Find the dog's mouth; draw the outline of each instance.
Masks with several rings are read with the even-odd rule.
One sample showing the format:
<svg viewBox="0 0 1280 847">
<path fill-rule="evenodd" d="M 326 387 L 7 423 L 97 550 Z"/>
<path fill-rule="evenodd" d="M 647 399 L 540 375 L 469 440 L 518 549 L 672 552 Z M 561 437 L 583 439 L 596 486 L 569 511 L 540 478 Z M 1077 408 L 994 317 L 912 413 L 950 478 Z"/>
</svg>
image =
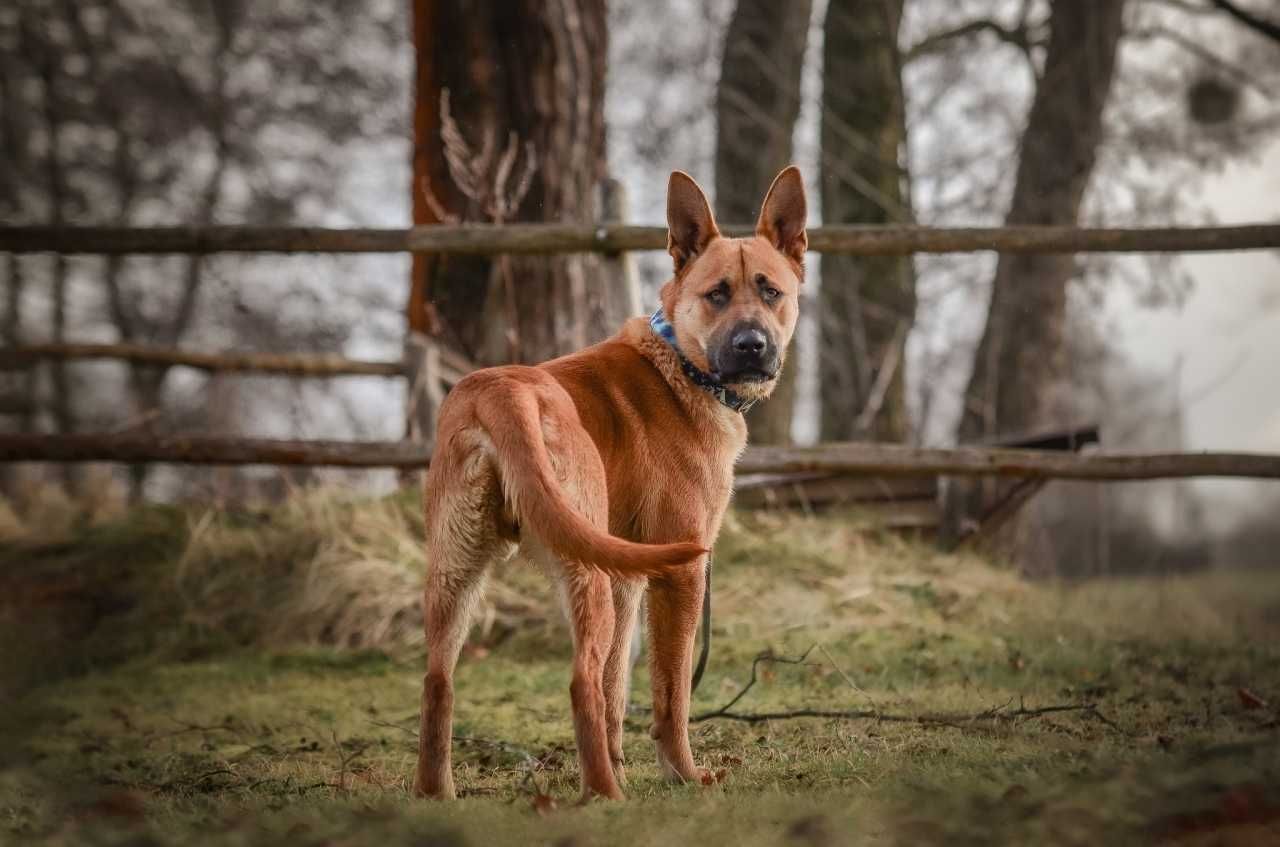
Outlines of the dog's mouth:
<svg viewBox="0 0 1280 847">
<path fill-rule="evenodd" d="M 770 382 L 776 379 L 778 375 L 778 370 L 769 371 L 762 368 L 749 367 L 730 373 L 715 373 L 717 380 L 725 384 L 738 383 L 763 383 Z"/>
</svg>

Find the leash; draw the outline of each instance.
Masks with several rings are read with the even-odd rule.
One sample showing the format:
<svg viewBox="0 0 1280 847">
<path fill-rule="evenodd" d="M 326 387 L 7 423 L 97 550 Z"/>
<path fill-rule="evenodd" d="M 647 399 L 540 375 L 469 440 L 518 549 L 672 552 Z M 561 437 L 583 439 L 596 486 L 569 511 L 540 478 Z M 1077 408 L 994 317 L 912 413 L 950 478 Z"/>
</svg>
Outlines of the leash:
<svg viewBox="0 0 1280 847">
<path fill-rule="evenodd" d="M 705 572 L 705 586 L 701 618 L 701 626 L 702 630 L 700 655 L 692 676 L 691 693 L 696 690 L 702 677 L 709 658 L 711 634 L 711 604 L 712 582 L 712 561 L 710 555 L 708 557 Z"/>
<path fill-rule="evenodd" d="M 696 690 L 709 660 L 711 632 L 711 558 L 708 557 L 705 575 L 705 586 L 701 617 L 701 630 L 702 628 L 700 655 L 692 674 L 690 693 Z M 633 638 L 630 662 L 633 667 L 638 662 L 642 648 L 642 640 Z M 628 714 L 634 708 L 628 696 Z"/>
</svg>

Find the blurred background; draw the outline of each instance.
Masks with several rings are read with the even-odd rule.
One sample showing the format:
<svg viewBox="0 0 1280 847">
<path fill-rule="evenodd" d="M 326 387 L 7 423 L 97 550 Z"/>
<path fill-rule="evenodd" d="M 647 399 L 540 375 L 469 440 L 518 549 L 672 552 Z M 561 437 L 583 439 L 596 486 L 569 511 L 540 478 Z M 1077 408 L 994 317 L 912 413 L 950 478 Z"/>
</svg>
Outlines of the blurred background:
<svg viewBox="0 0 1280 847">
<path fill-rule="evenodd" d="M 13 0 L 0 8 L 0 224 L 404 226 L 445 222 L 600 221 L 662 224 L 667 172 L 683 168 L 703 184 L 722 224 L 751 223 L 769 180 L 786 163 L 800 164 L 810 184 L 810 223 L 1141 226 L 1275 221 L 1280 189 L 1280 39 L 1269 0 L 956 0 L 759 0 L 446 2 Z M 811 257 L 803 318 L 782 391 L 750 414 L 752 443 L 873 440 L 946 447 L 1097 424 L 1107 450 L 1280 450 L 1280 395 L 1271 390 L 1280 353 L 1280 266 L 1275 253 L 1191 255 Z M 628 315 L 650 310 L 671 266 L 663 252 L 625 258 L 336 256 L 75 257 L 0 255 L 4 344 L 124 341 L 190 349 L 329 352 L 367 359 L 398 359 L 408 330 L 427 334 L 478 365 L 544 359 L 606 336 Z M 117 363 L 54 361 L 0 372 L 0 424 L 6 431 L 188 433 L 277 437 L 395 439 L 405 435 L 405 383 L 377 377 L 304 380 Z M 1020 559 L 1028 573 L 1071 575 L 1273 563 L 1280 491 L 1263 483 L 1200 481 L 1106 485 L 1053 483 L 1037 500 Z M 372 493 L 396 486 L 393 472 L 9 465 L 2 479 L 15 521 L 53 495 L 107 510 L 131 501 L 273 499 L 293 485 L 324 481 Z"/>
</svg>

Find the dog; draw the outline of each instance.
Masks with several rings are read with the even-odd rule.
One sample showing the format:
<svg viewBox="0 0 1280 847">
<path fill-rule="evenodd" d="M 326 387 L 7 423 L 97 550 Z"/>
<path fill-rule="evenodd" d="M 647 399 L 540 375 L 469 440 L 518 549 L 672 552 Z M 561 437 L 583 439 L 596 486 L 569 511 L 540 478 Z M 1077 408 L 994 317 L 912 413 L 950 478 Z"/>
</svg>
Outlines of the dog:
<svg viewBox="0 0 1280 847">
<path fill-rule="evenodd" d="M 734 465 L 747 441 L 744 410 L 774 390 L 797 319 L 807 245 L 805 192 L 799 170 L 792 166 L 779 173 L 766 195 L 753 236 L 722 238 L 705 195 L 692 178 L 677 170 L 668 181 L 667 214 L 674 275 L 660 290 L 661 307 L 650 319 L 632 318 L 609 340 L 537 366 L 507 366 L 477 370 L 459 382 L 441 406 L 434 452 L 425 482 L 428 569 L 423 597 L 428 658 L 423 690 L 415 795 L 434 798 L 454 798 L 451 755 L 454 668 L 469 627 L 469 614 L 490 564 L 519 552 L 553 574 L 565 602 L 575 645 L 570 693 L 584 802 L 594 797 L 621 799 L 625 782 L 622 733 L 629 688 L 630 644 L 647 582 L 653 710 L 651 731 L 661 771 L 670 781 L 709 782 L 712 777 L 694 762 L 688 735 L 691 665 L 707 557 L 731 497 Z"/>
</svg>

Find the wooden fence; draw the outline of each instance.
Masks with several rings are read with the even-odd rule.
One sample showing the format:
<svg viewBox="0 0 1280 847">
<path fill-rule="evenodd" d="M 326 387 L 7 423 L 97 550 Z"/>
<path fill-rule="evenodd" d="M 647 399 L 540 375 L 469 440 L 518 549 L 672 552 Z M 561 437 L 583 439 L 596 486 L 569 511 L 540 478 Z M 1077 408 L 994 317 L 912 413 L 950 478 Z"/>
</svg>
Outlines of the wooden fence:
<svg viewBox="0 0 1280 847">
<path fill-rule="evenodd" d="M 296 377 L 378 376 L 407 378 L 429 402 L 409 412 L 416 441 L 362 442 L 110 434 L 0 434 L 0 461 L 311 465 L 353 468 L 422 468 L 430 459 L 431 421 L 443 391 L 473 367 L 462 356 L 421 337 L 410 337 L 402 361 L 361 361 L 326 355 L 193 352 L 131 344 L 40 344 L 0 350 L 0 368 L 24 367 L 38 361 L 106 358 L 160 366 L 185 366 L 212 372 L 281 374 Z M 501 226 L 469 224 L 392 229 L 257 228 L 216 226 L 137 229 L 118 227 L 0 227 L 0 252 L 81 254 L 344 253 L 432 252 L 485 253 L 607 252 L 666 249 L 667 232 L 663 226 L 522 224 Z M 887 477 L 918 475 L 1019 477 L 1024 479 L 1137 480 L 1216 476 L 1280 479 L 1280 455 L 1237 453 L 1118 454 L 968 447 L 946 450 L 870 444 L 827 444 L 810 447 L 750 447 L 737 466 L 740 474 L 859 474 Z M 1118 252 L 1208 252 L 1280 248 L 1280 223 L 1223 227 L 1098 229 L 1067 227 L 932 228 L 896 226 L 826 226 L 809 229 L 810 249 L 816 252 L 874 255 L 987 251 L 1033 253 Z M 726 226 L 727 235 L 749 232 L 749 227 Z"/>
<path fill-rule="evenodd" d="M 310 227 L 244 227 L 222 226 L 153 228 L 25 226 L 0 228 L 0 252 L 116 255 L 246 253 L 328 253 L 339 254 L 417 252 L 466 254 L 604 252 L 667 249 L 667 228 L 619 224 L 583 225 L 559 224 L 464 224 L 423 226 L 406 229 L 330 229 Z M 808 229 L 809 249 L 814 252 L 859 255 L 894 255 L 991 251 L 1009 253 L 1146 252 L 1212 252 L 1280 248 L 1280 223 L 1215 227 L 1123 228 L 1085 228 L 1054 226 L 1015 226 L 984 228 L 935 228 L 911 226 L 826 225 Z M 752 228 L 738 225 L 721 227 L 727 235 L 748 235 Z"/>
<path fill-rule="evenodd" d="M 1066 453 L 1058 451 L 982 447 L 928 448 L 866 443 L 827 443 L 811 446 L 749 446 L 737 465 L 738 474 L 857 474 L 885 477 L 919 475 L 962 476 L 996 476 L 1104 481 L 1145 480 L 1197 477 L 1235 477 L 1280 480 L 1280 455 L 1253 453 Z M 287 440 L 205 436 L 113 434 L 27 434 L 0 434 L 0 461 L 103 462 L 159 462 L 199 465 L 257 464 L 359 468 L 422 468 L 429 462 L 430 444 L 398 441 Z"/>
</svg>

